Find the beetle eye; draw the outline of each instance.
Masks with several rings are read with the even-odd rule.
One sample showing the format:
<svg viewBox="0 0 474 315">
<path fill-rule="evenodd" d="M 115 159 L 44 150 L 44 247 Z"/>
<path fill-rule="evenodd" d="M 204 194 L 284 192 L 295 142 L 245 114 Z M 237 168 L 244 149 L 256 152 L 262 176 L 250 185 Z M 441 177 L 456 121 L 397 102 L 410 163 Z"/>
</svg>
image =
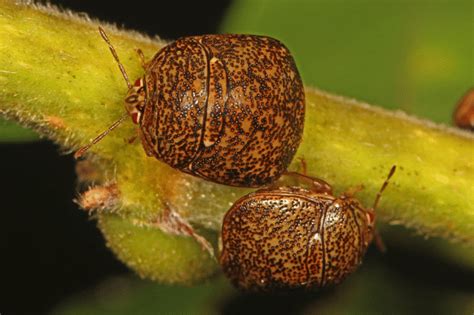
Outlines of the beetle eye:
<svg viewBox="0 0 474 315">
<path fill-rule="evenodd" d="M 131 96 L 127 97 L 125 101 L 128 103 L 132 104 L 136 103 L 138 99 L 136 95 L 129 95 Z"/>
<path fill-rule="evenodd" d="M 134 82 L 134 86 L 137 87 L 141 86 L 142 84 L 141 83 L 141 79 L 140 78 L 138 79 Z"/>
</svg>

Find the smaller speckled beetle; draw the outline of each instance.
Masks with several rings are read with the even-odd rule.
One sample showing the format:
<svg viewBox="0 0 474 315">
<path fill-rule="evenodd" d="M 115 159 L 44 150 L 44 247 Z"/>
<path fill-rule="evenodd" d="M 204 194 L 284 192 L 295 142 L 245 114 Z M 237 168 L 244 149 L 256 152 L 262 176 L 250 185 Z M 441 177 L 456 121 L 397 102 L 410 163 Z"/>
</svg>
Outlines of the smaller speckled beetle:
<svg viewBox="0 0 474 315">
<path fill-rule="evenodd" d="M 313 186 L 309 189 L 287 186 L 260 189 L 243 197 L 234 204 L 224 217 L 221 235 L 221 249 L 220 262 L 224 272 L 234 285 L 244 290 L 261 291 L 289 290 L 303 288 L 321 288 L 337 284 L 357 268 L 374 236 L 382 243 L 375 231 L 375 210 L 382 194 L 395 170 L 394 165 L 377 195 L 373 207 L 369 209 L 364 208 L 358 200 L 353 197 L 354 192 L 343 194 L 337 198 L 333 195 L 331 186 L 324 181 L 296 173 L 288 173 L 311 181 Z"/>
<path fill-rule="evenodd" d="M 107 43 L 127 83 L 129 90 L 124 102 L 128 113 L 76 154 L 76 158 L 83 154 L 91 145 L 99 141 L 129 115 L 140 128 L 140 137 L 146 153 L 181 171 L 218 183 L 235 186 L 256 187 L 273 182 L 287 169 L 300 143 L 304 124 L 305 102 L 303 85 L 294 61 L 288 49 L 278 40 L 263 36 L 230 34 L 194 36 L 181 38 L 162 48 L 149 63 L 144 64 L 145 74 L 132 85 L 113 47 L 104 31 L 99 27 L 100 34 Z"/>
<path fill-rule="evenodd" d="M 474 131 L 474 88 L 471 88 L 463 97 L 459 102 L 454 112 L 453 116 L 453 120 L 456 126 L 460 128 L 466 129 Z"/>
</svg>

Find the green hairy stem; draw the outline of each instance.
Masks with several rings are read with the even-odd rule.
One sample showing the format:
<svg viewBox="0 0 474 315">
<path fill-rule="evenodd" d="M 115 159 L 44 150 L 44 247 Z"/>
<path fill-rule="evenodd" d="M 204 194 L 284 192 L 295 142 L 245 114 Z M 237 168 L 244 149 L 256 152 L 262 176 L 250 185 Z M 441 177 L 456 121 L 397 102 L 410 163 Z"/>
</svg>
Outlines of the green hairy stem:
<svg viewBox="0 0 474 315">
<path fill-rule="evenodd" d="M 387 111 L 308 87 L 306 91 L 307 106 L 304 138 L 290 169 L 299 171 L 301 157 L 306 162 L 308 175 L 319 177 L 331 183 L 338 194 L 362 184 L 365 188 L 356 195 L 367 208 L 371 206 L 392 165 L 397 165 L 397 170 L 384 193 L 377 211 L 379 221 L 408 227 L 425 236 L 439 237 L 472 246 L 474 238 L 474 138 L 471 134 L 410 117 L 400 112 Z M 0 114 L 7 119 L 16 121 L 61 145 L 69 153 L 86 144 L 124 114 L 123 99 L 128 89 L 107 46 L 97 31 L 99 24 L 105 29 L 132 81 L 144 73 L 135 49 L 140 48 L 149 60 L 165 42 L 67 13 L 60 13 L 54 9 L 0 0 Z M 91 183 L 91 189 L 78 199 L 81 206 L 93 212 L 110 248 L 128 265 L 144 277 L 167 283 L 191 283 L 208 277 L 219 269 L 215 259 L 197 238 L 182 232 L 182 225 L 191 224 L 197 236 L 202 236 L 216 248 L 218 234 L 224 214 L 237 199 L 252 190 L 215 184 L 182 173 L 153 158 L 147 157 L 139 141 L 129 143 L 129 139 L 135 136 L 137 126 L 127 121 L 90 149 L 78 172 L 79 179 Z M 162 224 L 164 208 L 180 216 L 180 224 Z"/>
</svg>

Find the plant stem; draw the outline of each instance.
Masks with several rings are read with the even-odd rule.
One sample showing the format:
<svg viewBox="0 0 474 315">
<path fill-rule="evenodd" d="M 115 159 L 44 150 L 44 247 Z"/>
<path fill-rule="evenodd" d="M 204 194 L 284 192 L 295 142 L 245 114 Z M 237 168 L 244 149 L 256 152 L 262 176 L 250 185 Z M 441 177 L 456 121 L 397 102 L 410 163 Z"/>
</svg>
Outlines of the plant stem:
<svg viewBox="0 0 474 315">
<path fill-rule="evenodd" d="M 326 179 L 339 192 L 362 183 L 366 189 L 357 195 L 363 203 L 370 207 L 392 164 L 399 168 L 385 191 L 377 211 L 380 220 L 409 227 L 426 236 L 438 236 L 472 245 L 474 238 L 474 137 L 470 134 L 416 119 L 399 112 L 391 112 L 307 87 L 307 107 L 304 139 L 291 168 L 299 169 L 298 158 L 305 158 L 309 175 Z M 123 99 L 127 90 L 116 64 L 97 30 L 99 23 L 69 14 L 62 14 L 50 8 L 42 8 L 0 0 L 0 114 L 8 119 L 15 120 L 72 151 L 87 143 L 123 114 Z M 136 126 L 127 121 L 91 149 L 88 158 L 104 182 L 115 182 L 119 192 L 118 208 L 98 213 L 99 224 L 110 246 L 120 258 L 142 275 L 161 281 L 187 283 L 207 277 L 216 270 L 216 264 L 193 239 L 183 236 L 169 235 L 152 226 L 165 204 L 195 226 L 214 231 L 206 234 L 214 243 L 224 214 L 236 199 L 251 190 L 211 183 L 179 172 L 156 160 L 145 155 L 140 143 L 128 144 L 124 140 L 134 136 Z M 101 24 L 107 32 L 131 78 L 142 75 L 140 63 L 134 49 L 139 47 L 149 59 L 164 43 L 158 39 L 152 40 L 134 32 L 120 31 L 113 26 Z"/>
</svg>

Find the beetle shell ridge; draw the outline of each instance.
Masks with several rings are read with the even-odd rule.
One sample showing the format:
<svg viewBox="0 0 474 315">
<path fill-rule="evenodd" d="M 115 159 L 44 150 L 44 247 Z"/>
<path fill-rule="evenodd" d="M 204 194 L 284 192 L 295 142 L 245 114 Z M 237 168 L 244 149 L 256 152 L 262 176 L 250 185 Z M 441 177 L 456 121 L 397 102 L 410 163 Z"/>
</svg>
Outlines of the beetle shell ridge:
<svg viewBox="0 0 474 315">
<path fill-rule="evenodd" d="M 181 38 L 160 50 L 148 64 L 145 76 L 147 98 L 140 121 L 143 145 L 147 153 L 181 171 L 219 183 L 235 186 L 257 187 L 275 180 L 286 170 L 300 143 L 303 131 L 305 106 L 303 85 L 294 61 L 286 47 L 278 41 L 269 37 L 249 35 L 205 35 Z"/>
<path fill-rule="evenodd" d="M 225 216 L 221 236 L 221 251 L 220 262 L 224 272 L 235 286 L 246 290 L 257 291 L 269 291 L 290 289 L 324 287 L 334 285 L 340 282 L 360 264 L 367 248 L 373 237 L 373 232 L 368 225 L 366 214 L 361 205 L 356 199 L 342 196 L 338 198 L 327 194 L 323 194 L 296 187 L 281 187 L 277 189 L 263 189 L 245 196 L 235 203 Z"/>
</svg>

